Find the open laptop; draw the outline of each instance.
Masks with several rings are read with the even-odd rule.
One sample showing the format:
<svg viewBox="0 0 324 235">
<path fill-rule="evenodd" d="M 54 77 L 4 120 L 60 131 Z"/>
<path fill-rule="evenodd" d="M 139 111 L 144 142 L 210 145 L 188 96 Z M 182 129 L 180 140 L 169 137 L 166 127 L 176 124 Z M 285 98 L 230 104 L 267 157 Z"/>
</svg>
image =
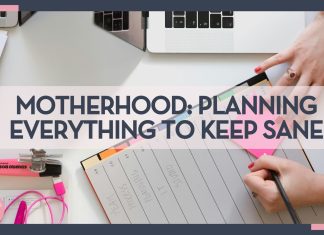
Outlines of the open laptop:
<svg viewBox="0 0 324 235">
<path fill-rule="evenodd" d="M 155 11 L 147 13 L 139 12 L 120 12 L 104 11 L 102 12 L 95 12 L 94 20 L 96 25 L 101 27 L 141 49 L 147 49 L 151 52 L 160 53 L 276 53 L 288 47 L 305 27 L 305 12 L 278 12 L 216 11 L 173 11 L 171 12 Z"/>
</svg>

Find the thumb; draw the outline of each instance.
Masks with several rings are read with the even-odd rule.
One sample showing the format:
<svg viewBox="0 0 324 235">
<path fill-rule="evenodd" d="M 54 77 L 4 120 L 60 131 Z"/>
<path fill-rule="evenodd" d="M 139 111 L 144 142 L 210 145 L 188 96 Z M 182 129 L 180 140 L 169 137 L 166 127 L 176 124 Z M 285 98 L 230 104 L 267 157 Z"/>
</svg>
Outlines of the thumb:
<svg viewBox="0 0 324 235">
<path fill-rule="evenodd" d="M 272 170 L 278 172 L 280 172 L 280 168 L 281 170 L 284 164 L 285 165 L 287 160 L 278 157 L 266 155 L 264 155 L 254 162 L 253 166 L 249 167 L 252 172 L 258 171 L 263 169 Z"/>
</svg>

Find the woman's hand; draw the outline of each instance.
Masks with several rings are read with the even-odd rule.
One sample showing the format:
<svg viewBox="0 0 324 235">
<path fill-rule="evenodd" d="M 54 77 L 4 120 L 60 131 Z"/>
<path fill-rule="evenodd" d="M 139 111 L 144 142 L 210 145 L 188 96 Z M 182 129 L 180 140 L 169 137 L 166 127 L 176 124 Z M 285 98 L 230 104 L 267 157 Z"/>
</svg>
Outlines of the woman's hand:
<svg viewBox="0 0 324 235">
<path fill-rule="evenodd" d="M 268 170 L 273 170 L 277 172 L 280 178 L 282 184 L 290 200 L 294 207 L 298 207 L 303 206 L 324 203 L 324 176 L 315 173 L 311 170 L 303 166 L 296 162 L 272 156 L 263 156 L 249 166 L 251 173 L 245 176 L 244 181 L 251 191 L 256 194 L 257 198 L 268 212 L 275 212 L 286 209 L 280 194 L 274 181 L 272 181 L 270 174 Z"/>
<path fill-rule="evenodd" d="M 290 72 L 285 73 L 280 79 L 276 85 L 279 86 L 290 86 L 297 83 L 297 86 L 324 86 L 324 13 L 322 12 L 317 15 L 315 20 L 311 23 L 292 46 L 286 50 L 267 59 L 259 66 L 255 68 L 255 73 L 261 73 L 276 65 L 288 62 L 290 65 Z M 290 96 L 301 95 L 300 91 L 297 87 Z M 314 93 L 305 89 L 304 93 Z M 276 93 L 280 94 L 280 89 Z"/>
</svg>

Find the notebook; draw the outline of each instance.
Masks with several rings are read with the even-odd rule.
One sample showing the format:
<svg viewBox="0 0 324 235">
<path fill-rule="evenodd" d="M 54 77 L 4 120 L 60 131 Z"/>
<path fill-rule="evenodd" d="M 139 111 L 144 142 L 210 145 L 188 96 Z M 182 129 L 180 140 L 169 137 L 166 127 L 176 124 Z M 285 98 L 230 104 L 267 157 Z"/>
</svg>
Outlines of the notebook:
<svg viewBox="0 0 324 235">
<path fill-rule="evenodd" d="M 234 224 L 246 223 L 251 224 L 287 224 L 293 223 L 287 211 L 271 214 L 267 213 L 243 182 L 243 176 L 250 172 L 247 167 L 255 158 L 250 151 L 233 147 L 234 143 L 230 141 L 214 141 L 199 139 L 192 139 L 173 141 L 165 139 L 162 135 L 153 142 L 140 139 L 131 139 L 103 151 L 81 162 L 84 170 L 105 212 L 110 223 L 118 224 L 122 223 L 141 224 L 149 223 L 156 224 L 223 224 L 227 223 Z M 307 167 L 312 168 L 297 140 L 295 141 L 296 149 L 286 148 L 284 140 L 275 145 L 275 155 L 297 161 Z M 324 223 L 324 206 L 311 206 L 297 209 L 297 213 L 303 223 Z M 249 80 L 219 96 L 220 100 L 227 97 L 242 89 L 246 91 L 252 86 L 261 92 L 264 85 L 270 85 L 267 77 L 258 77 L 258 79 Z M 200 132 L 197 117 L 180 116 L 182 117 L 174 117 L 175 120 L 190 118 Z M 193 141 L 200 142 L 207 147 L 203 149 L 192 149 Z M 206 120 L 213 117 L 208 113 L 201 117 Z M 157 125 L 156 129 L 163 133 L 163 127 Z M 188 148 L 182 148 L 178 146 L 187 146 Z M 220 145 L 216 149 L 215 144 Z"/>
<path fill-rule="evenodd" d="M 6 44 L 7 38 L 8 38 L 7 33 L 7 31 L 4 31 L 0 30 L 0 58 L 1 56 L 3 51 Z"/>
</svg>

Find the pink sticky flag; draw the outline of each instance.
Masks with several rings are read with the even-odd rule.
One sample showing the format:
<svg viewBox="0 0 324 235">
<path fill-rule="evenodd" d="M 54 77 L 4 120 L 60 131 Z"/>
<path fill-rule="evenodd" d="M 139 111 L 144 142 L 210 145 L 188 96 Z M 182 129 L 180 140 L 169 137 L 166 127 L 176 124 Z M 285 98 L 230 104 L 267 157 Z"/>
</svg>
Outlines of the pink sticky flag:
<svg viewBox="0 0 324 235">
<path fill-rule="evenodd" d="M 257 125 L 257 130 L 254 134 L 249 136 L 249 138 L 245 139 L 233 139 L 232 141 L 239 145 L 250 153 L 257 158 L 258 158 L 265 154 L 268 155 L 272 155 L 276 150 L 280 144 L 283 138 L 278 139 L 274 138 L 275 139 L 268 139 L 262 135 L 270 132 L 263 126 L 267 120 L 271 120 L 275 122 L 279 115 L 272 115 L 269 111 L 262 114 L 254 114 L 251 110 L 247 110 L 247 113 L 244 115 L 238 115 L 235 120 L 240 120 L 244 121 L 246 120 L 250 120 L 254 121 Z M 271 126 L 273 130 L 277 132 L 279 127 L 276 123 L 275 125 Z"/>
</svg>

